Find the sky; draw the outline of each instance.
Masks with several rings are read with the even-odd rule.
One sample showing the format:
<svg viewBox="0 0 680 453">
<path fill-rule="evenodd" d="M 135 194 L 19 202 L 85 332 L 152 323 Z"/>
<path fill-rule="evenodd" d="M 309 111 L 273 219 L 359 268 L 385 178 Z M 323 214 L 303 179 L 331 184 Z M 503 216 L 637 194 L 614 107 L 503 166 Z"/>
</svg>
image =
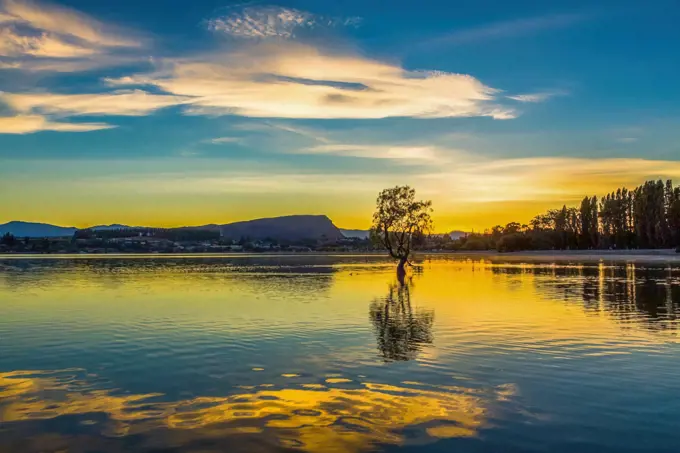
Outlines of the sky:
<svg viewBox="0 0 680 453">
<path fill-rule="evenodd" d="M 18 219 L 79 227 L 115 223 L 164 227 L 218 223 L 291 214 L 326 214 L 341 228 L 369 228 L 377 192 L 390 186 L 410 184 L 421 198 L 432 200 L 436 230 L 479 230 L 513 221 L 525 222 L 546 209 L 577 204 L 586 195 L 601 195 L 620 186 L 634 187 L 647 179 L 680 179 L 680 27 L 680 5 L 675 1 L 493 1 L 395 0 L 389 3 L 361 0 L 314 1 L 120 0 L 116 2 L 0 0 L 0 223 Z"/>
</svg>

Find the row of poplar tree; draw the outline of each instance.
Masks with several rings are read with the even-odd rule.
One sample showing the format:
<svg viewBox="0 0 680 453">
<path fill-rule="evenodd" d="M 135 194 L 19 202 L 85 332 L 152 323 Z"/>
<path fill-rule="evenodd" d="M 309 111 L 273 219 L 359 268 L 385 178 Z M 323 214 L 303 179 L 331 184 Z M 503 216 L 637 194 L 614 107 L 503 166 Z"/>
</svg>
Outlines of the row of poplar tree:
<svg viewBox="0 0 680 453">
<path fill-rule="evenodd" d="M 527 233 L 536 232 L 552 232 L 551 237 L 554 247 L 562 249 L 569 248 L 668 248 L 680 246 L 680 186 L 674 187 L 671 180 L 664 182 L 659 180 L 647 182 L 632 190 L 620 188 L 599 199 L 595 196 L 583 198 L 579 208 L 568 208 L 564 206 L 559 210 L 552 210 L 533 219 Z"/>
</svg>

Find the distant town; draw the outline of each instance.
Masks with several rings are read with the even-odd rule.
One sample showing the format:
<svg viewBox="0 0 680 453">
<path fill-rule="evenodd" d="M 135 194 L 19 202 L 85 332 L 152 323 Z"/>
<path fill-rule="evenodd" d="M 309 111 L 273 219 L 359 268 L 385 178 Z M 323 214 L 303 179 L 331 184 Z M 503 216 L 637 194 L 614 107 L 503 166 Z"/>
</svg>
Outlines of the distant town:
<svg viewBox="0 0 680 453">
<path fill-rule="evenodd" d="M 243 252 L 300 252 L 323 251 L 364 251 L 373 250 L 369 239 L 350 238 L 336 239 L 314 239 L 293 241 L 277 240 L 272 238 L 254 239 L 245 236 L 237 240 L 221 238 L 218 233 L 173 235 L 161 230 L 146 230 L 130 229 L 126 230 L 94 231 L 82 230 L 70 237 L 17 238 L 6 233 L 0 244 L 0 253 L 53 253 L 57 254 L 86 253 L 94 254 L 113 253 L 220 253 Z"/>
<path fill-rule="evenodd" d="M 103 225 L 82 229 L 27 222 L 11 222 L 0 226 L 0 253 L 19 254 L 81 254 L 152 253 L 256 253 L 353 252 L 371 252 L 377 250 L 370 238 L 368 230 L 345 230 L 337 228 L 327 216 L 310 216 L 298 215 L 248 221 L 222 225 L 209 225 L 194 227 L 168 228 L 134 227 L 123 225 Z M 443 248 L 453 240 L 448 235 L 429 235 L 427 241 L 420 242 L 421 248 Z"/>
</svg>

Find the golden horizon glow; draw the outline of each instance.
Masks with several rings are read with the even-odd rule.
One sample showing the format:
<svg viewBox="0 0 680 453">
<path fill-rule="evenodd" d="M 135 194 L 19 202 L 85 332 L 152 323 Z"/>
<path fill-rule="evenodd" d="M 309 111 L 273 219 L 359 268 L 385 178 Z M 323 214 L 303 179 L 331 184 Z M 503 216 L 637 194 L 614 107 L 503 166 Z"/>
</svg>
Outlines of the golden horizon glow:
<svg viewBox="0 0 680 453">
<path fill-rule="evenodd" d="M 198 165 L 192 160 L 175 162 L 160 174 L 148 173 L 154 161 L 118 163 L 118 175 L 87 175 L 97 164 L 92 162 L 75 164 L 73 176 L 48 174 L 25 187 L 20 198 L 11 190 L 23 175 L 11 176 L 0 183 L 0 201 L 3 205 L 2 221 L 21 220 L 79 227 L 116 223 L 138 226 L 166 227 L 191 226 L 297 214 L 325 214 L 340 228 L 365 229 L 370 225 L 376 194 L 384 188 L 406 183 L 415 188 L 418 197 L 433 200 L 435 229 L 440 232 L 455 230 L 483 230 L 513 221 L 526 223 L 536 215 L 563 205 L 576 206 L 584 196 L 603 195 L 624 186 L 632 188 L 649 179 L 680 178 L 680 162 L 637 159 L 532 158 L 496 160 L 464 160 L 449 169 L 434 172 L 427 168 L 399 176 L 390 173 L 361 175 L 316 174 L 237 172 L 218 173 L 201 168 L 179 172 L 177 168 L 187 164 Z M 206 161 L 205 165 L 220 166 L 220 161 Z M 46 173 L 49 164 L 36 167 Z"/>
</svg>

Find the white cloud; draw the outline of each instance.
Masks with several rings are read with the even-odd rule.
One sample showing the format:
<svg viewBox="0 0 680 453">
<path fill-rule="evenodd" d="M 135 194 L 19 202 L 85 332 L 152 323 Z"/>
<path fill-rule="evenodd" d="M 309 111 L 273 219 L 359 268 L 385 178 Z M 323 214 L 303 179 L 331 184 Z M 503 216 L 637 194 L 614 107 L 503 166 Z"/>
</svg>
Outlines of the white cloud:
<svg viewBox="0 0 680 453">
<path fill-rule="evenodd" d="M 0 134 L 25 134 L 43 131 L 76 132 L 85 132 L 113 128 L 116 126 L 103 123 L 68 123 L 51 121 L 44 117 L 39 115 L 20 115 L 11 117 L 0 117 Z"/>
<path fill-rule="evenodd" d="M 385 145 L 357 144 L 349 144 L 335 143 L 333 144 L 325 144 L 301 149 L 296 152 L 307 154 L 325 154 L 374 159 L 385 159 L 411 161 L 417 162 L 418 161 L 434 163 L 444 161 L 444 156 L 440 149 L 430 146 Z"/>
<path fill-rule="evenodd" d="M 238 12 L 209 20 L 207 24 L 210 30 L 226 34 L 233 37 L 253 39 L 278 38 L 294 38 L 296 32 L 302 29 L 311 29 L 319 27 L 333 27 L 341 25 L 346 26 L 356 25 L 360 22 L 360 18 L 330 18 L 291 8 L 272 6 L 264 7 L 247 7 Z"/>
<path fill-rule="evenodd" d="M 76 11 L 47 3 L 38 3 L 28 0 L 0 0 L 0 57 L 11 59 L 3 64 L 4 68 L 11 67 L 31 71 L 50 71 L 69 72 L 105 66 L 110 58 L 112 64 L 120 60 L 119 53 L 133 51 L 142 47 L 147 42 L 139 34 L 103 23 Z"/>
<path fill-rule="evenodd" d="M 4 13 L 0 11 L 0 24 L 6 23 L 10 23 L 16 19 L 12 16 Z"/>
<path fill-rule="evenodd" d="M 187 100 L 179 97 L 166 95 L 155 95 L 139 90 L 94 94 L 70 94 L 66 95 L 49 93 L 0 93 L 0 100 L 16 113 L 15 116 L 0 118 L 0 133 L 26 134 L 41 131 L 85 132 L 116 127 L 105 123 L 68 123 L 49 119 L 46 115 L 61 118 L 84 115 L 93 116 L 138 116 L 147 115 L 161 108 L 181 104 Z"/>
<path fill-rule="evenodd" d="M 3 14 L 4 22 L 16 23 L 62 36 L 71 37 L 92 45 L 100 47 L 140 47 L 140 40 L 128 37 L 125 33 L 78 12 L 70 9 L 44 3 L 39 4 L 28 0 L 1 0 L 0 14 Z"/>
<path fill-rule="evenodd" d="M 633 143 L 638 141 L 638 138 L 634 137 L 622 137 L 617 139 L 617 141 L 621 143 Z"/>
<path fill-rule="evenodd" d="M 31 56 L 25 55 L 14 59 L 11 63 L 15 68 L 19 68 L 25 71 L 40 72 L 72 73 L 97 69 L 110 68 L 130 64 L 140 64 L 139 58 L 133 55 L 119 55 L 95 53 L 89 56 L 78 58 L 57 58 L 53 57 L 45 58 L 28 58 Z"/>
<path fill-rule="evenodd" d="M 558 96 L 566 94 L 561 91 L 552 91 L 548 92 L 544 92 L 510 95 L 505 97 L 519 102 L 532 103 L 536 103 L 543 102 L 553 97 Z"/>
<path fill-rule="evenodd" d="M 137 116 L 146 115 L 165 107 L 181 104 L 187 102 L 186 98 L 176 96 L 151 94 L 141 90 L 125 90 L 110 93 L 88 94 L 19 93 L 21 94 L 0 93 L 0 99 L 15 111 L 23 113 L 31 112 L 66 116 L 89 115 L 108 115 Z"/>
<path fill-rule="evenodd" d="M 68 43 L 46 33 L 35 36 L 20 35 L 8 28 L 6 29 L 0 29 L 0 56 L 13 57 L 22 56 L 26 55 L 36 57 L 67 58 L 74 58 L 88 56 L 94 54 L 95 50 L 90 48 Z"/>
<path fill-rule="evenodd" d="M 220 137 L 218 138 L 214 138 L 209 141 L 209 143 L 215 144 L 236 143 L 240 143 L 242 139 L 238 137 Z"/>
<path fill-rule="evenodd" d="M 21 63 L 17 62 L 6 62 L 0 61 L 0 69 L 17 69 L 21 68 Z"/>
<path fill-rule="evenodd" d="M 408 71 L 398 66 L 353 55 L 332 55 L 310 46 L 290 44 L 259 44 L 226 54 L 216 54 L 193 60 L 169 60 L 162 62 L 160 71 L 152 74 L 109 81 L 114 84 L 149 84 L 175 95 L 193 97 L 188 113 L 209 115 L 230 114 L 250 117 L 273 118 L 351 118 L 361 119 L 395 117 L 411 117 L 426 118 L 486 116 L 498 119 L 515 118 L 514 110 L 494 103 L 497 91 L 469 75 L 442 72 Z"/>
</svg>

